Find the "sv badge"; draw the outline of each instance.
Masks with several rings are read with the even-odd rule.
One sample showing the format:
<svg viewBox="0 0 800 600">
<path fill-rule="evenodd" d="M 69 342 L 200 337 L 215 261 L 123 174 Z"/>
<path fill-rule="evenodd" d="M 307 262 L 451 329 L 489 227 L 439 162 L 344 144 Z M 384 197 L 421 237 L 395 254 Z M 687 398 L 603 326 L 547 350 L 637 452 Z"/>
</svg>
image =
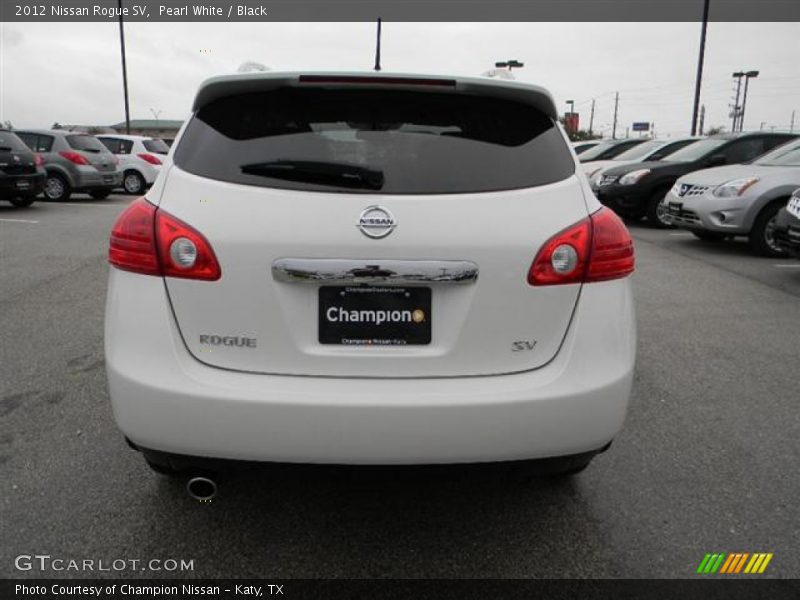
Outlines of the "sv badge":
<svg viewBox="0 0 800 600">
<path fill-rule="evenodd" d="M 537 344 L 537 340 L 520 340 L 512 342 L 512 352 L 528 351 L 532 351 Z"/>
</svg>

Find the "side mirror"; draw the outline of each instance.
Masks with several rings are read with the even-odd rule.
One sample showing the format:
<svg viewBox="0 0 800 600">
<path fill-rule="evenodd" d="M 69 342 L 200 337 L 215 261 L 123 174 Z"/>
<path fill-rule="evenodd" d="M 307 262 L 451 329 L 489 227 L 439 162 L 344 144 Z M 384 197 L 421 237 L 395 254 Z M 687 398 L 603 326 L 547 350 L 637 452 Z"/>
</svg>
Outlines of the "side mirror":
<svg viewBox="0 0 800 600">
<path fill-rule="evenodd" d="M 723 165 L 727 163 L 727 157 L 722 154 L 715 154 L 710 157 L 707 161 L 708 166 L 711 167 L 719 166 Z"/>
</svg>

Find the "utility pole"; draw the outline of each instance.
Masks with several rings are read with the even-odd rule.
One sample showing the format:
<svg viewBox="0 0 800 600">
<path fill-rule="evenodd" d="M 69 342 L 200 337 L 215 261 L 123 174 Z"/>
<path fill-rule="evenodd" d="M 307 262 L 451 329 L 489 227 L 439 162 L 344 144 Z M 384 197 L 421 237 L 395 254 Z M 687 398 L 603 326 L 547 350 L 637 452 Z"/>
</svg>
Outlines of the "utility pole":
<svg viewBox="0 0 800 600">
<path fill-rule="evenodd" d="M 738 131 L 737 125 L 738 123 L 738 118 L 740 109 L 739 102 L 741 86 L 741 78 L 745 76 L 743 72 L 736 72 L 731 75 L 737 79 L 736 97 L 733 109 L 733 116 L 732 131 L 734 132 Z"/>
<path fill-rule="evenodd" d="M 700 44 L 697 67 L 695 91 L 692 120 L 691 135 L 694 136 L 696 132 L 700 99 L 706 40 L 710 0 L 704 0 L 703 19 L 701 31 Z"/>
<path fill-rule="evenodd" d="M 125 114 L 126 134 L 130 135 L 130 124 L 129 103 L 127 78 L 126 59 L 125 44 L 123 20 L 122 0 L 118 0 L 119 14 L 119 22 L 120 42 L 123 82 Z"/>
<path fill-rule="evenodd" d="M 588 132 L 590 137 L 592 137 L 593 133 L 593 123 L 595 111 L 595 99 L 592 99 L 591 111 L 590 116 L 589 128 Z"/>
<path fill-rule="evenodd" d="M 743 124 L 745 113 L 748 89 L 749 79 L 758 77 L 760 71 L 754 71 L 752 70 L 745 73 L 745 85 L 742 106 L 741 114 L 739 122 L 739 129 L 741 132 L 743 128 Z"/>
<path fill-rule="evenodd" d="M 701 136 L 703 135 L 705 115 L 705 105 L 703 104 L 700 109 L 699 121 L 699 125 L 698 129 L 697 134 Z M 692 133 L 695 135 L 695 132 Z"/>
<path fill-rule="evenodd" d="M 378 17 L 377 22 L 377 31 L 376 50 L 374 70 L 379 72 L 381 69 L 380 61 L 381 37 L 381 29 L 382 19 Z"/>
<path fill-rule="evenodd" d="M 618 113 L 619 96 L 619 92 L 616 92 L 615 99 L 614 113 L 612 133 L 612 139 L 616 139 L 616 132 Z"/>
</svg>

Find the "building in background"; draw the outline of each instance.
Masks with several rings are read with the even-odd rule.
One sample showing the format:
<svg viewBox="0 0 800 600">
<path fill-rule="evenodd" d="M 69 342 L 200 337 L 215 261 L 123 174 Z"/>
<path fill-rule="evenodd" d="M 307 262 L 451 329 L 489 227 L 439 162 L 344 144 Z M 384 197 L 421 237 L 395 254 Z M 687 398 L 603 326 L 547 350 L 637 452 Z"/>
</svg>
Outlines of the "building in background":
<svg viewBox="0 0 800 600">
<path fill-rule="evenodd" d="M 174 139 L 183 123 L 181 120 L 149 119 L 132 119 L 130 122 L 130 134 L 170 139 Z M 108 126 L 118 133 L 127 133 L 125 121 Z"/>
</svg>

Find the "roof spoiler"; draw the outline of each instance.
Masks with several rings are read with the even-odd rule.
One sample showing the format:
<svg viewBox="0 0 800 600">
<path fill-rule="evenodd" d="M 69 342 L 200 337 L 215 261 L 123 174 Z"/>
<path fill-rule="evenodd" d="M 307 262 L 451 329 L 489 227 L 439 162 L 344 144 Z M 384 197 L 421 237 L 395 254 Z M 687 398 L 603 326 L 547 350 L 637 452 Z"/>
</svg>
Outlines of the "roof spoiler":
<svg viewBox="0 0 800 600">
<path fill-rule="evenodd" d="M 290 72 L 260 72 L 220 76 L 208 79 L 201 84 L 192 107 L 193 113 L 213 101 L 223 97 L 247 93 L 273 90 L 284 87 L 327 87 L 365 89 L 383 89 L 389 86 L 393 89 L 414 90 L 428 90 L 443 93 L 457 93 L 505 99 L 531 105 L 555 121 L 559 117 L 552 95 L 545 89 L 539 86 L 512 81 L 472 77 L 449 77 L 422 75 L 364 72 L 330 73 Z"/>
</svg>

